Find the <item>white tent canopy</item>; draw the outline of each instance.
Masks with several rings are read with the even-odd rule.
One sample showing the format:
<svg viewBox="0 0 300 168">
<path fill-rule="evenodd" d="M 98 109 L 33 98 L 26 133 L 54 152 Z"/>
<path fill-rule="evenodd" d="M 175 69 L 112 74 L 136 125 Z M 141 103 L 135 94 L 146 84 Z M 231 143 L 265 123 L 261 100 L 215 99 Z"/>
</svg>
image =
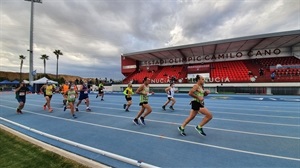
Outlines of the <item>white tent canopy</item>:
<svg viewBox="0 0 300 168">
<path fill-rule="evenodd" d="M 45 77 L 44 77 L 42 78 L 41 78 L 32 82 L 34 84 L 45 84 L 47 81 L 52 84 L 58 84 L 58 82 L 50 80 Z"/>
</svg>

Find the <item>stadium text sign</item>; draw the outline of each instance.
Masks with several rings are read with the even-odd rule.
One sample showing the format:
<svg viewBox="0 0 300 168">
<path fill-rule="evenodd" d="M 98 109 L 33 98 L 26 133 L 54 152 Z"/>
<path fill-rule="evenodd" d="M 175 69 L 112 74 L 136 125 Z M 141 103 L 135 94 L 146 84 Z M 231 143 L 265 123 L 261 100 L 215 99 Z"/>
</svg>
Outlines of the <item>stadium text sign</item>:
<svg viewBox="0 0 300 168">
<path fill-rule="evenodd" d="M 176 58 L 166 59 L 156 60 L 146 61 L 142 61 L 141 64 L 142 66 L 157 65 L 170 65 L 188 63 L 203 63 L 210 62 L 215 61 L 213 62 L 224 61 L 245 60 L 250 58 L 261 57 L 267 58 L 270 57 L 285 55 L 286 54 L 282 53 L 281 49 L 276 48 L 276 49 L 255 50 L 251 50 L 247 52 L 246 51 L 240 52 L 225 53 L 213 55 L 204 55 L 200 56 Z"/>
<path fill-rule="evenodd" d="M 216 77 L 214 78 L 205 78 L 205 82 L 210 83 L 230 83 L 230 81 L 229 77 Z M 151 79 L 151 83 L 161 84 L 164 83 L 170 83 L 171 81 L 167 78 L 162 78 L 158 79 Z M 178 82 L 181 83 L 183 79 L 178 79 Z"/>
</svg>

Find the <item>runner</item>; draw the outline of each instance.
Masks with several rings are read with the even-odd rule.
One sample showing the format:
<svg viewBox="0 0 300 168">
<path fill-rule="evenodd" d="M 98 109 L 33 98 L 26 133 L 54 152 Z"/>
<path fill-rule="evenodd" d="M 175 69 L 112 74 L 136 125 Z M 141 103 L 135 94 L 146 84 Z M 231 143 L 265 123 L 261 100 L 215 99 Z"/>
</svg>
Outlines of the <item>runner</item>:
<svg viewBox="0 0 300 168">
<path fill-rule="evenodd" d="M 18 99 L 19 105 L 16 112 L 18 113 L 16 114 L 23 114 L 23 112 L 21 111 L 24 107 L 26 102 L 26 92 L 30 91 L 29 90 L 26 86 L 24 82 L 21 82 L 19 87 L 15 90 L 16 97 L 17 101 Z"/>
<path fill-rule="evenodd" d="M 74 107 L 77 96 L 78 98 L 78 93 L 75 89 L 75 85 L 73 83 L 70 88 L 66 93 L 67 97 L 67 105 L 69 106 L 71 114 L 74 117 L 72 118 L 77 118 L 74 111 Z M 64 106 L 64 111 L 66 111 L 67 107 L 68 106 Z"/>
<path fill-rule="evenodd" d="M 50 104 L 52 97 L 53 93 L 55 90 L 55 86 L 52 84 L 47 80 L 45 85 L 44 85 L 40 88 L 40 92 L 44 92 L 44 96 L 46 100 L 46 105 L 46 106 L 44 105 L 44 110 L 46 110 L 46 107 L 47 106 L 48 107 L 48 111 L 51 112 L 54 110 L 52 109 Z"/>
<path fill-rule="evenodd" d="M 85 100 L 86 107 L 86 111 L 89 112 L 92 110 L 89 107 L 89 103 L 90 103 L 88 94 L 89 88 L 87 87 L 87 83 L 83 83 L 83 81 L 79 86 L 78 90 L 79 92 L 79 97 L 78 101 L 79 100 L 76 106 L 76 111 L 79 111 L 78 106 L 81 104 L 82 100 Z"/>
<path fill-rule="evenodd" d="M 131 97 L 133 93 L 132 86 L 131 82 L 129 85 L 128 83 L 128 86 L 124 91 L 123 93 L 125 94 L 125 98 L 127 102 L 127 104 L 124 104 L 123 107 L 127 113 L 128 111 L 129 113 L 129 107 L 131 106 L 132 102 L 132 97 Z"/>
<path fill-rule="evenodd" d="M 166 107 L 168 103 L 172 101 L 172 103 L 170 107 L 168 107 L 172 110 L 174 110 L 174 109 L 173 107 L 176 102 L 175 98 L 174 97 L 174 93 L 179 91 L 174 87 L 174 83 L 171 83 L 170 86 L 165 89 L 165 90 L 167 94 L 167 99 L 168 99 L 164 105 L 162 107 L 163 110 L 167 110 L 164 108 Z"/>
<path fill-rule="evenodd" d="M 210 93 L 208 89 L 204 91 L 203 85 L 204 87 L 205 78 L 197 74 L 196 79 L 197 82 L 189 92 L 189 95 L 193 98 L 191 102 L 191 106 L 190 115 L 185 120 L 182 125 L 178 127 L 178 131 L 179 130 L 181 135 L 184 136 L 186 136 L 185 131 L 184 133 L 185 127 L 191 120 L 193 120 L 198 113 L 205 115 L 205 116 L 199 124 L 195 128 L 198 132 L 200 134 L 204 136 L 206 136 L 206 134 L 204 132 L 202 127 L 211 120 L 213 116 L 212 115 L 206 107 L 204 107 L 204 96 L 206 96 Z"/>
<path fill-rule="evenodd" d="M 140 125 L 138 119 L 140 120 L 141 124 L 146 125 L 144 120 L 146 116 L 150 114 L 152 112 L 152 108 L 151 107 L 148 103 L 148 96 L 149 96 L 155 93 L 153 92 L 150 93 L 149 87 L 150 79 L 151 78 L 145 77 L 143 81 L 143 85 L 142 83 L 138 89 L 137 89 L 136 93 L 139 94 L 140 94 L 140 101 L 139 106 L 140 104 L 141 108 L 135 119 L 134 118 L 133 123 L 136 125 Z M 146 113 L 144 113 L 145 111 L 146 109 Z"/>
<path fill-rule="evenodd" d="M 104 89 L 105 89 L 103 84 L 101 80 L 98 87 L 98 93 L 96 97 L 97 99 L 99 95 L 100 97 L 101 95 L 101 101 L 104 101 L 103 96 L 104 98 Z"/>
<path fill-rule="evenodd" d="M 70 83 L 66 81 L 65 84 L 63 84 L 61 88 L 61 92 L 63 96 L 63 104 L 65 108 L 67 100 L 68 96 L 67 93 L 69 89 L 70 85 Z"/>
</svg>

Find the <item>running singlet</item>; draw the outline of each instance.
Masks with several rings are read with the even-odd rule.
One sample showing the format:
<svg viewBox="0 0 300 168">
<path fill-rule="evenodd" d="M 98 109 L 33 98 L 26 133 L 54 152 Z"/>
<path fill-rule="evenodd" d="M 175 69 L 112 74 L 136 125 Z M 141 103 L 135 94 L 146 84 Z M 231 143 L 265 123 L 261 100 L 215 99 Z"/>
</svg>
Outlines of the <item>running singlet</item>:
<svg viewBox="0 0 300 168">
<path fill-rule="evenodd" d="M 104 86 L 101 82 L 98 87 L 100 88 L 98 89 L 102 91 Z"/>
<path fill-rule="evenodd" d="M 128 98 L 132 96 L 129 96 L 133 94 L 133 92 L 132 88 L 127 87 L 124 91 L 123 93 L 124 93 Z"/>
<path fill-rule="evenodd" d="M 82 89 L 80 92 L 81 95 L 87 95 L 88 93 L 88 88 L 84 85 L 83 84 Z"/>
<path fill-rule="evenodd" d="M 26 96 L 26 92 L 30 90 L 26 87 L 21 87 L 19 91 L 17 92 L 16 93 L 16 98 L 25 97 Z"/>
<path fill-rule="evenodd" d="M 140 98 L 140 102 L 148 102 L 148 95 L 142 95 L 141 93 Z M 144 84 L 144 91 L 143 89 L 142 93 L 149 93 L 149 85 L 147 88 Z"/>
<path fill-rule="evenodd" d="M 75 102 L 76 98 L 76 94 L 75 90 L 71 90 L 73 91 L 69 90 L 68 93 L 68 99 L 67 97 L 68 102 Z"/>
<path fill-rule="evenodd" d="M 171 98 L 174 97 L 174 93 L 176 89 L 172 87 L 168 92 L 167 96 Z"/>
<path fill-rule="evenodd" d="M 49 96 L 53 94 L 53 92 L 54 86 L 52 85 L 47 85 L 45 91 L 47 96 L 48 94 Z"/>
<path fill-rule="evenodd" d="M 204 97 L 204 91 L 199 85 L 198 88 L 194 93 L 195 95 L 199 96 Z M 191 99 L 194 101 L 200 102 L 198 103 L 203 103 L 203 101 L 201 102 L 197 99 L 195 98 Z"/>
<path fill-rule="evenodd" d="M 69 89 L 69 85 L 64 84 L 62 88 L 63 93 L 66 94 Z"/>
</svg>

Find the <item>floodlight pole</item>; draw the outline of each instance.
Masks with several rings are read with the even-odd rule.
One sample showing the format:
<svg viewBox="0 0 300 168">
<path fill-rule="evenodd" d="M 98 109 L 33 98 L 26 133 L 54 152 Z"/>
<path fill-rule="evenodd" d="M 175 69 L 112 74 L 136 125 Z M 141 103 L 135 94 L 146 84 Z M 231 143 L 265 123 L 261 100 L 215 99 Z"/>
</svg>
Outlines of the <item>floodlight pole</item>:
<svg viewBox="0 0 300 168">
<path fill-rule="evenodd" d="M 31 10 L 30 27 L 30 49 L 28 50 L 29 52 L 29 83 L 31 84 L 33 80 L 33 26 L 34 20 L 33 22 L 34 12 L 34 2 L 41 3 L 42 3 L 42 0 L 24 0 L 26 1 L 30 1 L 31 3 Z"/>
</svg>

